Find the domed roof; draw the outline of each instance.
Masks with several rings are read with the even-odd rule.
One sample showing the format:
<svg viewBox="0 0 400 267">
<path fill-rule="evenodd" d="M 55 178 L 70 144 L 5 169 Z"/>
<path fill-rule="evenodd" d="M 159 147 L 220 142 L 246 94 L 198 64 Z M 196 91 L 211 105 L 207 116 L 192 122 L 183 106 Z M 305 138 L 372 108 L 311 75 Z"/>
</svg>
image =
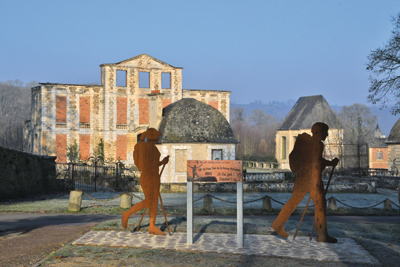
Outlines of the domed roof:
<svg viewBox="0 0 400 267">
<path fill-rule="evenodd" d="M 395 124 L 391 130 L 387 140 L 387 143 L 400 143 L 400 118 Z"/>
<path fill-rule="evenodd" d="M 159 139 L 159 143 L 238 143 L 228 122 L 221 112 L 209 105 L 191 98 L 184 98 L 163 108 L 163 117 L 159 129 L 162 135 Z"/>
</svg>

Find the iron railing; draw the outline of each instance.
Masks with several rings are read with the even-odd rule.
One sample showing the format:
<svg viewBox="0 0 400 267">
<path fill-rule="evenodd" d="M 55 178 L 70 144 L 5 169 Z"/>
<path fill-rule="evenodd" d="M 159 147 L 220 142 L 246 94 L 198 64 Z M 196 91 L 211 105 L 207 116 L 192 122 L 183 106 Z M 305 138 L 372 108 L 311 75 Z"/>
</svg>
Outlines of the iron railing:
<svg viewBox="0 0 400 267">
<path fill-rule="evenodd" d="M 77 163 L 56 163 L 57 173 L 57 179 L 68 179 L 72 180 L 75 188 L 88 192 L 93 191 L 129 191 L 138 183 L 139 171 L 134 168 L 126 168 L 119 162 L 106 165 L 99 165 L 96 161 L 92 165 Z"/>
</svg>

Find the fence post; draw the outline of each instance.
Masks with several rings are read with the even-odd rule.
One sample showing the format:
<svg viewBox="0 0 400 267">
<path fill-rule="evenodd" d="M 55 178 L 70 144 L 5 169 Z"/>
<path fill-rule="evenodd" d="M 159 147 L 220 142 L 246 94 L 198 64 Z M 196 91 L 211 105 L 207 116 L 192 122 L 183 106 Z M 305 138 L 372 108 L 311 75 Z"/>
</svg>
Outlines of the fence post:
<svg viewBox="0 0 400 267">
<path fill-rule="evenodd" d="M 330 197 L 328 200 L 328 209 L 332 210 L 336 210 L 338 209 L 337 206 L 336 199 L 334 197 Z"/>
<path fill-rule="evenodd" d="M 393 211 L 391 203 L 391 201 L 388 197 L 386 200 L 385 198 L 384 205 L 384 210 L 391 211 Z"/>
<path fill-rule="evenodd" d="M 95 191 L 98 191 L 96 190 L 97 176 L 97 161 L 96 159 L 94 163 L 95 167 L 95 171 L 94 169 L 95 174 L 94 177 L 95 187 Z"/>
<path fill-rule="evenodd" d="M 212 197 L 211 196 L 207 194 L 204 199 L 203 205 L 203 209 L 207 211 L 208 212 L 215 213 L 215 209 L 213 203 Z"/>
<path fill-rule="evenodd" d="M 273 210 L 270 197 L 268 196 L 264 198 L 263 197 L 262 209 L 269 211 L 272 211 Z"/>
</svg>

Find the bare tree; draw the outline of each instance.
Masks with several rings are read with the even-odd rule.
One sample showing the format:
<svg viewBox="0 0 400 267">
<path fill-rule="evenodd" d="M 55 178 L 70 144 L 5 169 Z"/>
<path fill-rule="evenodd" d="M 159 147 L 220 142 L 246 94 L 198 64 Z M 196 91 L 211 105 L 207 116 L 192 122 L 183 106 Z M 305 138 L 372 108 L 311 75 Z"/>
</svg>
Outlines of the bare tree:
<svg viewBox="0 0 400 267">
<path fill-rule="evenodd" d="M 253 110 L 251 115 L 247 116 L 242 108 L 237 108 L 232 110 L 232 114 L 231 126 L 237 140 L 240 142 L 237 147 L 236 154 L 238 159 L 264 160 L 273 160 L 275 155 L 275 136 L 279 123 L 276 117 L 266 114 L 262 109 Z"/>
<path fill-rule="evenodd" d="M 33 82 L 27 83 L 24 87 L 23 82 L 16 80 L 11 80 L 4 82 L 0 82 L 0 114 L 2 115 L 0 118 L 0 146 L 21 150 L 23 149 L 23 135 L 24 121 L 30 118 L 31 104 L 31 92 L 30 88 L 37 85 L 37 82 Z"/>
<path fill-rule="evenodd" d="M 350 144 L 359 144 L 367 142 L 373 138 L 373 136 L 377 121 L 377 116 L 372 114 L 369 107 L 362 104 L 357 103 L 350 106 L 343 106 L 341 111 L 338 115 L 340 120 L 344 127 L 344 142 Z"/>
<path fill-rule="evenodd" d="M 382 48 L 378 48 L 370 52 L 368 56 L 367 70 L 373 73 L 374 76 L 370 76 L 371 85 L 369 89 L 370 94 L 367 99 L 374 104 L 381 102 L 382 107 L 386 107 L 386 104 L 389 100 L 389 95 L 393 96 L 396 102 L 395 106 L 391 110 L 393 115 L 400 113 L 400 76 L 398 70 L 400 66 L 400 13 L 392 17 L 394 28 L 392 31 L 392 35 L 387 42 Z"/>
</svg>

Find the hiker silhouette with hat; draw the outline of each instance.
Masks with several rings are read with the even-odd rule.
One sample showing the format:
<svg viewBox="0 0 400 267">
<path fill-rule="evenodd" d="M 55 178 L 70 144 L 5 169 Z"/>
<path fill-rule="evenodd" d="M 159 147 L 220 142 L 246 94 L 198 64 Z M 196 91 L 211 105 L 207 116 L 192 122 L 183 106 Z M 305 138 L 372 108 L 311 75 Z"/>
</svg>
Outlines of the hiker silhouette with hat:
<svg viewBox="0 0 400 267">
<path fill-rule="evenodd" d="M 155 222 L 157 214 L 158 199 L 160 194 L 160 179 L 159 166 L 166 165 L 169 161 L 169 156 L 165 157 L 162 161 L 159 161 L 161 154 L 155 145 L 162 133 L 153 128 L 150 128 L 140 135 L 140 142 L 135 145 L 133 154 L 134 162 L 138 169 L 141 171 L 140 182 L 145 198 L 144 200 L 135 204 L 129 211 L 123 212 L 122 217 L 122 221 L 121 223 L 124 228 L 127 228 L 127 224 L 130 216 L 137 211 L 147 208 L 149 209 L 150 226 L 148 233 L 156 235 L 164 235 L 166 234 L 156 227 Z M 146 138 L 148 142 L 144 142 Z"/>
<path fill-rule="evenodd" d="M 318 122 L 312 126 L 312 136 L 306 133 L 299 134 L 296 140 L 293 150 L 289 156 L 289 163 L 291 169 L 296 175 L 292 196 L 283 207 L 278 216 L 272 224 L 272 228 L 276 231 L 279 236 L 286 238 L 289 236 L 284 229 L 284 225 L 292 213 L 303 199 L 305 195 L 309 192 L 315 206 L 315 225 L 318 242 L 323 242 L 336 243 L 337 239 L 329 236 L 327 232 L 326 211 L 326 200 L 324 190 L 324 186 L 321 178 L 322 172 L 326 166 L 331 166 L 335 167 L 339 161 L 337 157 L 331 161 L 327 160 L 322 157 L 324 146 L 323 142 L 328 135 L 329 126 L 324 123 Z"/>
</svg>

